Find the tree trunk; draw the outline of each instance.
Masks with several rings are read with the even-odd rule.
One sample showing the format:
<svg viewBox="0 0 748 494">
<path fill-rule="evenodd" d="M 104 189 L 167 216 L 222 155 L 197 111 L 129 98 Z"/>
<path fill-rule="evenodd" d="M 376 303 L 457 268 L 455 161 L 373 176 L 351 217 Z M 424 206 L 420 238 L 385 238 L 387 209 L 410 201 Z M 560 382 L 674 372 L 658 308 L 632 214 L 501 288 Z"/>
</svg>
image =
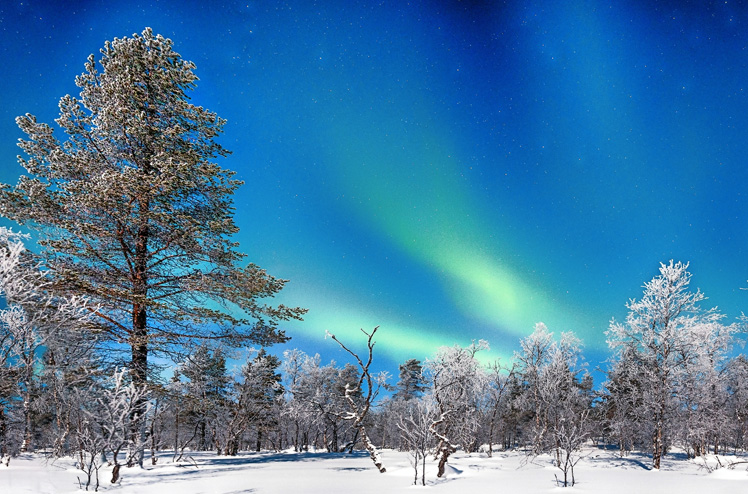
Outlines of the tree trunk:
<svg viewBox="0 0 748 494">
<path fill-rule="evenodd" d="M 487 455 L 489 458 L 492 457 L 493 449 L 493 441 L 495 424 L 495 420 L 493 414 L 490 421 L 488 437 L 488 446 L 489 446 Z M 495 411 L 494 414 L 495 416 Z"/>
<path fill-rule="evenodd" d="M 442 441 L 442 446 L 439 451 L 440 451 L 437 476 L 439 478 L 443 477 L 445 473 L 446 467 L 447 462 L 449 457 L 454 451 L 451 445 L 446 442 L 447 441 Z"/>
<path fill-rule="evenodd" d="M 386 469 L 382 463 L 381 458 L 375 446 L 371 442 L 366 431 L 364 426 L 360 425 L 358 429 L 365 447 L 369 453 L 371 459 L 380 473 L 385 473 Z"/>
<path fill-rule="evenodd" d="M 207 447 L 206 438 L 206 423 L 204 419 L 201 419 L 200 423 L 199 424 L 199 433 L 200 439 L 199 450 L 204 451 L 208 449 Z"/>
<path fill-rule="evenodd" d="M 177 455 L 179 448 L 179 428 L 180 422 L 179 409 L 179 405 L 175 411 L 175 419 L 174 442 L 174 461 L 176 461 Z"/>
<path fill-rule="evenodd" d="M 666 392 L 668 388 L 667 384 L 668 380 L 666 375 L 662 374 L 660 377 L 660 385 L 658 409 L 655 415 L 655 427 L 653 433 L 653 468 L 659 470 L 661 465 L 661 459 L 664 453 L 663 436 L 663 432 L 666 408 L 667 397 Z"/>
<path fill-rule="evenodd" d="M 423 486 L 426 486 L 425 479 L 426 456 L 426 452 L 425 447 L 422 451 L 421 461 L 422 463 L 422 471 L 421 469 L 422 474 L 421 477 Z"/>
<path fill-rule="evenodd" d="M 28 354 L 23 355 L 24 365 L 24 379 L 23 383 L 24 387 L 23 398 L 23 414 L 24 428 L 22 444 L 20 448 L 20 452 L 27 452 L 32 451 L 32 428 L 31 405 L 31 391 L 33 367 L 33 356 L 30 349 Z"/>
<path fill-rule="evenodd" d="M 140 197 L 138 201 L 140 216 L 135 245 L 132 287 L 133 300 L 132 313 L 132 331 L 130 335 L 131 355 L 130 375 L 133 383 L 137 386 L 143 386 L 147 385 L 148 369 L 148 336 L 146 301 L 148 289 L 148 243 L 150 235 L 148 215 L 150 208 L 150 202 L 148 198 Z M 137 449 L 136 455 L 138 463 L 141 467 L 143 463 L 144 435 L 145 431 L 143 422 L 147 404 L 147 397 L 143 396 L 135 405 L 131 417 L 131 442 Z M 132 458 L 127 465 L 132 467 Z M 146 168 L 145 173 L 150 172 Z"/>
<path fill-rule="evenodd" d="M 157 458 L 156 454 L 157 446 L 155 430 L 155 416 L 151 419 L 150 427 L 151 451 L 151 461 L 152 465 L 157 465 Z"/>
<path fill-rule="evenodd" d="M 653 468 L 658 470 L 660 469 L 662 453 L 663 452 L 662 443 L 662 421 L 659 417 L 656 422 L 654 431 L 653 432 Z"/>
<path fill-rule="evenodd" d="M 7 452 L 6 441 L 7 430 L 6 417 L 4 411 L 4 407 L 0 406 L 0 458 L 4 458 Z"/>
</svg>

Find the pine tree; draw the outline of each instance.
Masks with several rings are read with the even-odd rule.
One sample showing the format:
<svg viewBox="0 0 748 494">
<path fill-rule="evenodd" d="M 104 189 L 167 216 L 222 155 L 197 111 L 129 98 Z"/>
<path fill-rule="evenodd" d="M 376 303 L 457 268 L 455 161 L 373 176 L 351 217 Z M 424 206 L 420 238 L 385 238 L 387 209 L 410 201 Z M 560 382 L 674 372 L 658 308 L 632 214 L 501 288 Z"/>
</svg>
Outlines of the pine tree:
<svg viewBox="0 0 748 494">
<path fill-rule="evenodd" d="M 173 352 L 196 339 L 221 339 L 226 345 L 259 344 L 266 345 L 287 340 L 277 322 L 301 318 L 305 309 L 264 305 L 259 299 L 276 295 L 287 281 L 275 278 L 253 264 L 237 267 L 244 257 L 230 237 L 238 231 L 233 219 L 232 195 L 242 183 L 212 160 L 230 153 L 215 141 L 225 122 L 212 112 L 189 103 L 187 93 L 196 86 L 195 64 L 182 59 L 173 49 L 172 41 L 145 29 L 142 34 L 106 42 L 97 65 L 94 55 L 89 56 L 84 73 L 75 80 L 81 97 L 63 96 L 57 123 L 68 137 L 63 143 L 54 136 L 52 127 L 27 114 L 16 121 L 27 137 L 18 144 L 28 157 L 18 157 L 29 176 L 21 176 L 16 187 L 0 184 L 0 214 L 35 229 L 56 291 L 85 295 L 95 304 L 101 332 L 113 343 L 126 343 L 129 354 L 128 373 L 137 385 L 147 382 L 149 356 Z"/>
<path fill-rule="evenodd" d="M 265 350 L 261 349 L 254 358 L 242 368 L 242 382 L 237 385 L 240 392 L 240 405 L 242 413 L 247 416 L 247 425 L 254 428 L 257 432 L 255 449 L 259 452 L 262 448 L 263 436 L 277 428 L 279 412 L 278 407 L 278 400 L 283 395 L 282 376 L 277 372 L 281 364 L 280 359 L 276 356 L 267 354 Z"/>
<path fill-rule="evenodd" d="M 194 350 L 180 367 L 180 376 L 186 380 L 181 387 L 184 393 L 183 399 L 184 403 L 176 412 L 175 419 L 175 426 L 177 438 L 180 416 L 183 413 L 194 429 L 197 442 L 197 450 L 210 450 L 209 432 L 216 427 L 214 423 L 219 412 L 228 400 L 231 381 L 226 368 L 226 359 L 220 349 L 209 349 L 206 345 L 201 345 Z"/>
<path fill-rule="evenodd" d="M 422 366 L 420 361 L 416 359 L 409 359 L 399 367 L 399 379 L 397 385 L 397 391 L 393 397 L 397 399 L 408 400 L 420 397 L 426 389 L 427 385 L 424 378 Z"/>
</svg>

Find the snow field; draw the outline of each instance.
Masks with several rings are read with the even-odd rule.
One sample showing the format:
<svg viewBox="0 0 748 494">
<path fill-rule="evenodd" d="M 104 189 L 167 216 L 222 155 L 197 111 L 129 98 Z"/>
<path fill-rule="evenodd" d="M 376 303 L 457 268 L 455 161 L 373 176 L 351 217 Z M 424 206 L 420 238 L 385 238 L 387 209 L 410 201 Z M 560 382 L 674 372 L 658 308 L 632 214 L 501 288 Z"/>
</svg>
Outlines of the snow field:
<svg viewBox="0 0 748 494">
<path fill-rule="evenodd" d="M 436 479 L 436 464 L 430 457 L 427 461 L 427 486 L 413 486 L 413 470 L 405 453 L 385 449 L 382 454 L 388 473 L 379 474 L 364 451 L 352 454 L 304 453 L 283 452 L 243 453 L 235 457 L 218 457 L 209 452 L 193 453 L 189 461 L 172 464 L 170 453 L 161 454 L 158 465 L 142 468 L 122 468 L 122 480 L 116 485 L 110 484 L 111 468 L 100 470 L 100 491 L 125 494 L 229 494 L 252 493 L 411 493 L 415 491 L 472 493 L 493 491 L 515 493 L 557 493 L 566 491 L 555 484 L 555 476 L 561 474 L 547 454 L 530 460 L 520 452 L 498 452 L 489 458 L 483 453 L 466 454 L 457 453 L 451 457 L 445 479 Z M 731 470 L 723 468 L 708 472 L 702 459 L 687 460 L 683 454 L 675 453 L 664 456 L 662 471 L 650 471 L 651 457 L 635 453 L 621 459 L 615 452 L 589 448 L 575 471 L 578 483 L 566 492 L 579 493 L 683 493 L 716 494 L 748 491 L 748 473 L 742 464 Z M 0 466 L 0 494 L 65 494 L 80 493 L 79 480 L 85 483 L 85 475 L 75 468 L 71 458 L 47 462 L 41 455 L 25 455 L 12 460 L 9 467 Z M 722 457 L 723 465 L 736 458 Z M 714 458 L 706 460 L 715 465 Z"/>
</svg>

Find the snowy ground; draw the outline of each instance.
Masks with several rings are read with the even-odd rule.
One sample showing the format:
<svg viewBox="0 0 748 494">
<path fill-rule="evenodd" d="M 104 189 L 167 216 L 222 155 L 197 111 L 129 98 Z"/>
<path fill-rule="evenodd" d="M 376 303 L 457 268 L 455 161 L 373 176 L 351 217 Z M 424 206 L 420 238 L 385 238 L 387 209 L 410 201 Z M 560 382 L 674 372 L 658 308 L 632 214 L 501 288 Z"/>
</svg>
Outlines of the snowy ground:
<svg viewBox="0 0 748 494">
<path fill-rule="evenodd" d="M 248 453 L 235 457 L 217 457 L 210 453 L 192 454 L 194 462 L 170 463 L 170 455 L 163 455 L 156 466 L 148 466 L 144 469 L 123 469 L 121 482 L 116 485 L 109 484 L 110 470 L 102 471 L 100 492 L 131 494 L 185 494 L 296 493 L 390 493 L 422 491 L 435 492 L 486 492 L 490 491 L 532 493 L 563 492 L 562 488 L 556 486 L 554 476 L 561 472 L 551 465 L 550 457 L 540 457 L 529 463 L 521 453 L 495 453 L 491 459 L 484 454 L 456 454 L 451 458 L 447 478 L 436 480 L 434 462 L 427 464 L 427 487 L 413 486 L 413 471 L 406 454 L 393 451 L 384 451 L 382 455 L 389 472 L 379 475 L 365 454 L 348 455 L 276 453 Z M 663 471 L 650 471 L 648 457 L 636 454 L 621 459 L 612 451 L 590 449 L 576 470 L 578 483 L 570 492 L 600 493 L 731 493 L 748 491 L 748 473 L 742 464 L 731 470 L 724 468 L 709 473 L 703 466 L 703 460 L 690 461 L 678 454 L 668 455 L 663 461 Z M 12 460 L 9 467 L 0 466 L 0 494 L 19 494 L 79 493 L 78 478 L 85 482 L 85 476 L 73 467 L 73 460 L 46 461 L 41 456 L 27 455 Z M 723 461 L 736 460 L 728 455 Z"/>
</svg>

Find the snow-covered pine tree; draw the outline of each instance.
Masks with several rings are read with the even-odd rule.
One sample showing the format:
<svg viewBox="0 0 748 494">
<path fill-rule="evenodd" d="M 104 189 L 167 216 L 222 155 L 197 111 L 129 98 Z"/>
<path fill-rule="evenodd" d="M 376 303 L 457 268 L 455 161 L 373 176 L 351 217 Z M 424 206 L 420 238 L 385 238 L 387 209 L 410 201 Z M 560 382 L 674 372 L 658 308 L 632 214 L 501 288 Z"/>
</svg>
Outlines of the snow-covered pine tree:
<svg viewBox="0 0 748 494">
<path fill-rule="evenodd" d="M 192 448 L 201 451 L 209 450 L 216 442 L 211 432 L 217 428 L 216 421 L 228 403 L 232 380 L 228 374 L 226 366 L 226 357 L 220 348 L 212 349 L 203 344 L 194 349 L 184 362 L 180 365 L 179 374 L 184 381 L 181 386 L 180 406 L 175 411 L 175 449 L 179 449 L 179 427 L 186 425 L 188 430 L 194 430 L 193 438 L 196 443 Z"/>
<path fill-rule="evenodd" d="M 267 436 L 278 428 L 280 411 L 279 401 L 283 394 L 282 377 L 278 372 L 282 361 L 276 356 L 267 354 L 265 350 L 261 349 L 254 358 L 242 368 L 242 382 L 237 385 L 240 391 L 240 405 L 244 413 L 248 418 L 249 426 L 255 429 L 256 433 L 255 451 L 260 451 Z"/>
<path fill-rule="evenodd" d="M 16 121 L 27 137 L 18 143 L 27 156 L 18 159 L 29 175 L 21 176 L 16 186 L 0 185 L 0 215 L 37 230 L 45 261 L 58 291 L 88 296 L 100 308 L 96 311 L 102 332 L 113 343 L 127 344 L 129 375 L 137 385 L 147 382 L 149 355 L 166 354 L 197 338 L 222 339 L 226 345 L 253 343 L 268 345 L 287 339 L 277 322 L 302 317 L 305 309 L 262 304 L 259 299 L 275 295 L 287 281 L 272 277 L 255 265 L 237 266 L 245 258 L 230 237 L 238 231 L 233 219 L 232 195 L 242 182 L 211 160 L 230 154 L 215 141 L 225 122 L 214 113 L 189 103 L 187 92 L 196 86 L 195 66 L 173 50 L 173 43 L 147 28 L 142 33 L 105 43 L 98 61 L 91 55 L 76 83 L 81 90 L 79 99 L 68 95 L 59 101 L 60 115 L 56 121 L 66 135 L 65 142 L 54 137 L 52 127 L 27 114 Z"/>
</svg>

